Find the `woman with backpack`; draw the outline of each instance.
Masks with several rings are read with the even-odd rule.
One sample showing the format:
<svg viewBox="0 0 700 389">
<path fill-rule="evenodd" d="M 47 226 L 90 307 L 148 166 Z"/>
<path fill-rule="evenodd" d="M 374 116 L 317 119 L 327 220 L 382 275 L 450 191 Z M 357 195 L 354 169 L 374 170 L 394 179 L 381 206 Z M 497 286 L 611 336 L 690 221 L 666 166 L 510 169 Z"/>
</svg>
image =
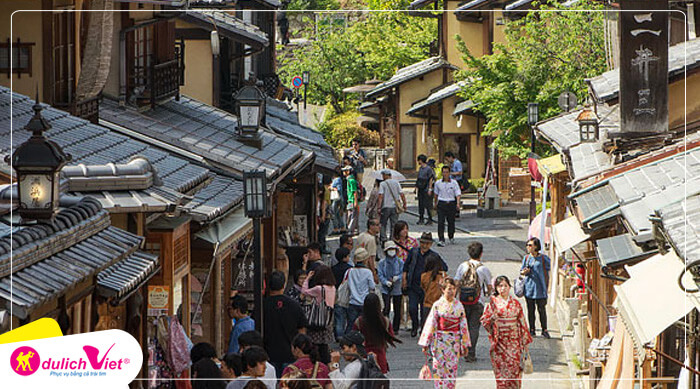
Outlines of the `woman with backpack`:
<svg viewBox="0 0 700 389">
<path fill-rule="evenodd" d="M 418 344 L 422 346 L 424 354 L 432 356 L 432 371 L 435 378 L 434 382 L 435 388 L 444 388 L 453 389 L 455 386 L 460 357 L 466 355 L 468 349 L 471 345 L 468 330 L 468 326 L 463 306 L 457 297 L 458 283 L 453 278 L 445 277 L 442 286 L 442 296 L 433 305 L 424 325 Z"/>
<path fill-rule="evenodd" d="M 517 389 L 521 387 L 521 377 L 522 373 L 521 358 L 528 344 L 533 341 L 525 322 L 522 307 L 518 301 L 510 295 L 511 284 L 508 277 L 502 275 L 497 277 L 494 283 L 495 289 L 494 296 L 486 306 L 480 321 L 488 333 L 491 346 L 490 353 L 494 372 L 496 379 L 497 389 Z"/>
<path fill-rule="evenodd" d="M 320 361 L 317 347 L 313 343 L 309 336 L 300 333 L 296 335 L 292 341 L 292 353 L 297 360 L 292 364 L 287 366 L 283 371 L 282 375 L 284 376 L 292 372 L 303 372 L 309 379 L 312 389 L 333 389 L 332 383 L 329 377 L 329 370 L 328 366 Z"/>
<path fill-rule="evenodd" d="M 336 281 L 332 271 L 328 266 L 320 265 L 316 270 L 309 273 L 302 286 L 301 291 L 303 295 L 309 296 L 313 299 L 312 304 L 317 304 L 322 309 L 330 310 L 330 316 L 332 316 L 336 293 Z M 318 349 L 321 363 L 330 363 L 330 354 L 329 345 L 335 341 L 334 328 L 334 322 L 331 317 L 324 328 L 308 328 L 307 334 L 312 340 Z M 310 324 L 312 324 L 311 317 L 306 317 Z M 315 284 L 315 287 L 309 288 L 309 283 Z"/>
<path fill-rule="evenodd" d="M 532 238 L 527 241 L 527 247 L 528 254 L 524 256 L 521 267 L 521 275 L 525 276 L 524 291 L 524 296 L 526 300 L 528 313 L 528 320 L 531 336 L 535 336 L 535 308 L 539 312 L 540 322 L 542 330 L 542 336 L 547 339 L 551 338 L 547 328 L 547 321 L 546 304 L 548 295 L 547 291 L 549 283 L 549 272 L 551 268 L 551 262 L 548 256 L 540 253 L 541 245 L 539 238 Z"/>
<path fill-rule="evenodd" d="M 402 343 L 399 339 L 395 337 L 393 329 L 388 319 L 383 315 L 379 298 L 376 294 L 370 292 L 364 300 L 363 311 L 362 315 L 357 319 L 353 325 L 353 330 L 358 331 L 365 337 L 365 347 L 368 353 L 375 353 L 377 363 L 384 374 L 388 372 L 389 368 L 386 356 L 386 351 L 389 345 L 396 347 L 396 343 Z"/>
<path fill-rule="evenodd" d="M 382 181 L 383 180 L 376 179 L 367 200 L 365 213 L 368 219 L 379 219 L 381 206 L 378 201 L 378 195 L 379 187 Z"/>
<path fill-rule="evenodd" d="M 442 285 L 444 278 L 448 275 L 443 270 L 441 259 L 436 255 L 430 252 L 426 258 L 426 263 L 424 271 L 421 275 L 421 287 L 424 292 L 423 315 L 422 317 L 427 317 L 428 314 L 433 305 L 442 295 Z"/>
</svg>

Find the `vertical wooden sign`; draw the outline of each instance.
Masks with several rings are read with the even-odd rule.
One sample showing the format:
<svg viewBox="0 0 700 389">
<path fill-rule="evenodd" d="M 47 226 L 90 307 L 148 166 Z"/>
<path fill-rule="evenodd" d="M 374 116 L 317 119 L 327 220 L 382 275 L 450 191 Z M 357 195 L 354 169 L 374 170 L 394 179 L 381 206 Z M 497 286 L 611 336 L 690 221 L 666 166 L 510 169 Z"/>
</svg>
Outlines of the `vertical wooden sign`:
<svg viewBox="0 0 700 389">
<path fill-rule="evenodd" d="M 619 98 L 621 117 L 621 137 L 633 137 L 668 132 L 668 19 L 667 2 L 655 0 L 620 0 L 621 11 L 619 20 L 620 46 L 620 83 Z"/>
</svg>

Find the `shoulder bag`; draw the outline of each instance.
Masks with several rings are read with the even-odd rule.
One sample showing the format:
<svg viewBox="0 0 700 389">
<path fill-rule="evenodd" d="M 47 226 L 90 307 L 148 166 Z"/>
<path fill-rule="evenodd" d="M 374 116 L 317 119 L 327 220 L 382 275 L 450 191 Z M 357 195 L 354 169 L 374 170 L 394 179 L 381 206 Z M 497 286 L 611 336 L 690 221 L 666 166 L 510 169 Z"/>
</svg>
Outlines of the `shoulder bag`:
<svg viewBox="0 0 700 389">
<path fill-rule="evenodd" d="M 395 203 L 395 209 L 397 214 L 402 214 L 405 210 L 405 206 L 404 208 L 403 202 L 399 201 L 393 192 L 390 185 L 387 182 L 387 188 Z"/>
<path fill-rule="evenodd" d="M 346 271 L 346 272 L 343 280 L 336 292 L 336 304 L 342 307 L 348 307 L 350 299 L 350 292 L 348 284 L 348 279 L 350 271 L 352 271 L 352 267 Z"/>
<path fill-rule="evenodd" d="M 526 346 L 523 350 L 521 355 L 520 366 L 524 374 L 532 374 L 534 370 L 533 364 L 530 355 L 529 351 L 527 347 Z"/>
</svg>

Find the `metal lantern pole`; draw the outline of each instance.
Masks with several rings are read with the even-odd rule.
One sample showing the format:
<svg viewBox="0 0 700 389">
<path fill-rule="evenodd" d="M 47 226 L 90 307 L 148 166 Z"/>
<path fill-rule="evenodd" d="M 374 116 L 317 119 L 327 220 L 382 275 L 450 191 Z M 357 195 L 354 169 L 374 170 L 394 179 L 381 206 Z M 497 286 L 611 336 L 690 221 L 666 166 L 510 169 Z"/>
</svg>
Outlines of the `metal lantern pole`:
<svg viewBox="0 0 700 389">
<path fill-rule="evenodd" d="M 302 79 L 304 86 L 304 110 L 308 109 L 307 108 L 307 89 L 310 81 L 309 76 L 309 72 L 305 70 L 302 74 Z"/>
<path fill-rule="evenodd" d="M 263 265 L 261 251 L 261 237 L 260 239 L 261 231 L 261 222 L 260 217 L 253 217 L 253 249 L 255 254 L 254 277 L 254 304 L 255 308 L 254 313 L 255 328 L 262 336 L 263 332 L 263 282 L 262 271 L 263 273 Z"/>
<path fill-rule="evenodd" d="M 538 120 L 538 103 L 528 103 L 528 124 L 530 125 L 531 135 L 531 151 L 534 155 L 535 149 L 535 136 L 534 127 Z M 535 219 L 536 213 L 535 188 L 531 179 L 530 187 L 531 185 L 530 194 L 530 206 L 529 208 L 530 222 Z"/>
</svg>

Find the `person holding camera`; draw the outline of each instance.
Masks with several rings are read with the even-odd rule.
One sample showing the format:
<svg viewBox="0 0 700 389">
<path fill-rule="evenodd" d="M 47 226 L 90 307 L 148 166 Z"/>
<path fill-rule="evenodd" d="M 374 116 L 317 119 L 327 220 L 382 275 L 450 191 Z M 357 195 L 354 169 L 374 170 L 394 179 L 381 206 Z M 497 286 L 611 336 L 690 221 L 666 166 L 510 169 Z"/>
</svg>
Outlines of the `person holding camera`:
<svg viewBox="0 0 700 389">
<path fill-rule="evenodd" d="M 533 237 L 527 241 L 526 247 L 528 252 L 523 258 L 520 274 L 526 277 L 524 287 L 524 296 L 526 300 L 528 313 L 528 321 L 531 335 L 535 337 L 535 308 L 539 313 L 543 338 L 549 339 L 550 335 L 547 330 L 547 321 L 546 304 L 548 295 L 547 291 L 549 283 L 549 272 L 551 268 L 551 262 L 549 256 L 539 253 L 542 247 L 539 239 Z"/>
</svg>

